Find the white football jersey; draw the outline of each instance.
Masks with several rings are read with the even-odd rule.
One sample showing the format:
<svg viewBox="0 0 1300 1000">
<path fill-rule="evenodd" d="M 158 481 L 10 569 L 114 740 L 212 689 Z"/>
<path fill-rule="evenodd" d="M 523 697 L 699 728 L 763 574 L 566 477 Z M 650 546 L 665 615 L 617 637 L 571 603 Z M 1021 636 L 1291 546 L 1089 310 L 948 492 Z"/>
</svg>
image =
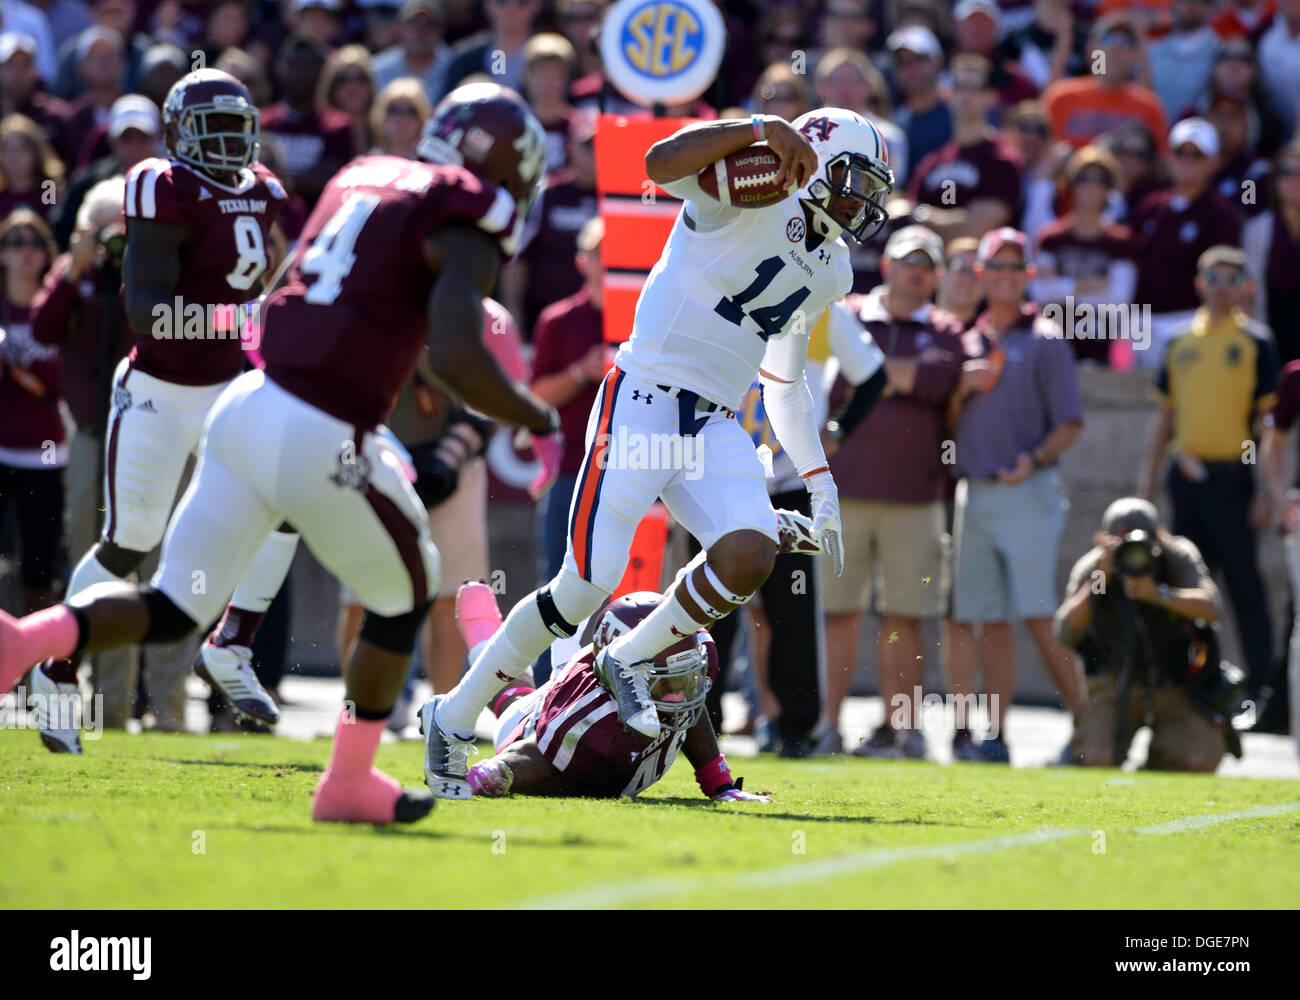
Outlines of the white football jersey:
<svg viewBox="0 0 1300 1000">
<path fill-rule="evenodd" d="M 824 311 L 852 288 L 851 254 L 842 236 L 808 250 L 809 233 L 802 204 L 794 196 L 767 208 L 745 210 L 725 206 L 702 191 L 692 175 L 664 187 L 685 201 L 661 256 L 648 277 L 638 300 L 631 337 L 620 349 L 616 363 L 622 370 L 647 381 L 689 389 L 722 406 L 737 410 L 759 369 L 770 341 L 793 335 L 807 337 Z"/>
</svg>

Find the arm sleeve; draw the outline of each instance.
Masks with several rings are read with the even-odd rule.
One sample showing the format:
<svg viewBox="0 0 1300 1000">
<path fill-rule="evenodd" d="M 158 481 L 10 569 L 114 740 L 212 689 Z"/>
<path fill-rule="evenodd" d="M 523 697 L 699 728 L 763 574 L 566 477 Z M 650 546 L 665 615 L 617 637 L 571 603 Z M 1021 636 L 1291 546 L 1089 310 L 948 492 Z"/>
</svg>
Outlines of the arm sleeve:
<svg viewBox="0 0 1300 1000">
<path fill-rule="evenodd" d="M 804 373 L 808 344 L 808 337 L 787 333 L 769 341 L 760 373 L 764 408 L 774 433 L 801 476 L 827 464 L 817 425 L 815 403 Z"/>
</svg>

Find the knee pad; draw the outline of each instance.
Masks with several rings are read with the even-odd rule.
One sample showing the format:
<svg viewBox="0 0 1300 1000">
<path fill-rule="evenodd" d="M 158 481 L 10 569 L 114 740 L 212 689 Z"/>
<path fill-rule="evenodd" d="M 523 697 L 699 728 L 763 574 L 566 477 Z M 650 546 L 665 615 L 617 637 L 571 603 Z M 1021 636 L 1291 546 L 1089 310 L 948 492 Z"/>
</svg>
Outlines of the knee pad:
<svg viewBox="0 0 1300 1000">
<path fill-rule="evenodd" d="M 381 616 L 366 609 L 358 636 L 369 643 L 391 652 L 410 655 L 413 651 L 415 640 L 433 602 L 429 600 L 406 613 L 390 617 Z"/>
<path fill-rule="evenodd" d="M 694 602 L 713 620 L 719 620 L 726 617 L 736 607 L 743 605 L 752 599 L 753 595 L 736 595 L 726 588 L 707 562 L 707 551 L 702 550 L 677 574 L 676 583 L 682 584 Z M 694 580 L 695 571 L 703 567 L 705 578 L 726 604 L 724 607 L 716 607 L 702 595 Z"/>
<path fill-rule="evenodd" d="M 575 634 L 583 620 L 596 611 L 609 595 L 604 590 L 566 569 L 562 569 L 551 583 L 537 592 L 536 598 L 539 612 L 546 629 L 558 638 L 567 638 Z"/>
<path fill-rule="evenodd" d="M 197 629 L 199 624 L 191 618 L 165 594 L 151 586 L 142 586 L 140 590 L 140 596 L 149 611 L 149 629 L 141 640 L 145 643 L 168 643 L 178 641 Z"/>
</svg>

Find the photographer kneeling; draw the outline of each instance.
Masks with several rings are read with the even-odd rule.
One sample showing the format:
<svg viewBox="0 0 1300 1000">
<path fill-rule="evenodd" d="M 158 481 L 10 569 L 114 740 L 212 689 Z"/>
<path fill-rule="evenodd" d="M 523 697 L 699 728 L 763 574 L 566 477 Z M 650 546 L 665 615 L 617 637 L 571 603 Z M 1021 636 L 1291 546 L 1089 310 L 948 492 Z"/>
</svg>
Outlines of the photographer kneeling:
<svg viewBox="0 0 1300 1000">
<path fill-rule="evenodd" d="M 1214 772 L 1228 745 L 1240 756 L 1229 719 L 1233 696 L 1230 665 L 1220 666 L 1215 625 L 1219 615 L 1217 590 L 1195 544 L 1160 527 L 1155 506 L 1134 496 L 1117 500 L 1107 508 L 1096 546 L 1078 560 L 1070 573 L 1066 599 L 1055 615 L 1056 636 L 1082 656 L 1087 677 L 1088 700 L 1076 716 L 1071 748 L 1075 762 L 1090 766 L 1122 766 L 1136 728 L 1149 723 L 1153 733 L 1146 765 L 1148 769 Z"/>
</svg>

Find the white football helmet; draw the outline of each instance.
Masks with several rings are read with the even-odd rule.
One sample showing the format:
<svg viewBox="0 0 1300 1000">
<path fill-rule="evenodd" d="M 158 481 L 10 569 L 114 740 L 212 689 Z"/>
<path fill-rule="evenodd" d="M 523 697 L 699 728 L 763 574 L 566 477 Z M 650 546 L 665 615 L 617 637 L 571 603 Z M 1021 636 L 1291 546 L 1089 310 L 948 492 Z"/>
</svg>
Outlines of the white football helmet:
<svg viewBox="0 0 1300 1000">
<path fill-rule="evenodd" d="M 825 239 L 834 239 L 845 230 L 860 243 L 868 240 L 888 221 L 884 204 L 895 182 L 884 137 L 872 123 L 857 113 L 839 108 L 819 108 L 806 113 L 793 121 L 792 126 L 809 140 L 818 159 L 818 170 L 809 183 L 795 194 L 813 209 L 814 230 Z"/>
</svg>

